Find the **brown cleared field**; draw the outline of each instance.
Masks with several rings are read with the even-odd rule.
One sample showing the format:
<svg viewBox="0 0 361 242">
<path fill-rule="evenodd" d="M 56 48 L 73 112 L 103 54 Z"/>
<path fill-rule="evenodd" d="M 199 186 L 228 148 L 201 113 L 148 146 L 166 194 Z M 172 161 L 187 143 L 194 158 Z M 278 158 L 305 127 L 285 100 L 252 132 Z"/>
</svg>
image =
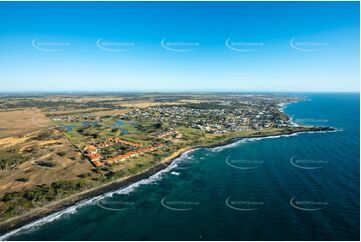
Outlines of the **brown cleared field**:
<svg viewBox="0 0 361 242">
<path fill-rule="evenodd" d="M 0 112 L 0 139 L 3 138 L 12 136 L 23 135 L 27 133 L 42 129 L 51 127 L 53 124 L 51 120 L 44 115 L 39 109 L 33 108 L 28 108 L 28 109 Z M 1 139 L 0 142 L 1 144 Z"/>
<path fill-rule="evenodd" d="M 177 102 L 158 102 L 140 101 L 131 101 L 129 102 L 123 102 L 117 105 L 117 106 L 133 108 L 143 108 L 155 106 L 164 105 L 178 105 L 181 103 Z"/>
<path fill-rule="evenodd" d="M 8 137 L 0 139 L 0 149 L 3 149 L 20 144 L 24 142 L 29 139 L 29 136 L 25 136 L 23 137 Z"/>
<path fill-rule="evenodd" d="M 60 132 L 55 129 L 45 129 L 46 131 L 42 130 L 34 132 L 18 139 L 12 146 L 6 146 L 6 148 L 0 148 L 0 158 L 14 158 L 22 156 L 26 156 L 26 161 L 16 166 L 14 169 L 0 170 L 0 196 L 5 193 L 19 190 L 22 188 L 45 184 L 49 184 L 57 180 L 69 180 L 78 178 L 78 175 L 88 172 L 92 169 L 92 165 L 87 161 L 83 159 L 81 154 Z M 40 160 L 44 160 L 51 161 L 54 165 L 54 167 L 41 166 L 36 163 Z M 49 132 L 49 137 L 39 140 L 35 139 L 45 132 Z M 21 178 L 26 178 L 25 182 L 16 180 Z M 9 154 L 9 150 L 13 150 L 15 151 Z M 17 138 L 11 138 L 15 140 Z"/>
<path fill-rule="evenodd" d="M 120 102 L 122 103 L 117 104 L 117 106 L 133 108 L 143 108 L 160 105 L 173 105 L 178 104 L 180 103 L 173 102 L 163 103 L 159 102 L 143 101 L 126 101 L 124 102 Z"/>
<path fill-rule="evenodd" d="M 130 111 L 130 109 L 124 108 L 125 109 L 120 109 L 108 110 L 92 112 L 91 115 L 98 116 L 100 116 L 111 115 L 109 116 L 124 114 Z"/>
<path fill-rule="evenodd" d="M 93 167 L 90 163 L 83 159 L 81 153 L 65 138 L 63 134 L 54 128 L 54 124 L 40 109 L 34 108 L 27 108 L 25 109 L 0 112 L 0 159 L 8 161 L 10 165 L 5 169 L 0 170 L 0 196 L 5 193 L 19 190 L 22 188 L 45 184 L 49 184 L 59 179 L 64 180 L 76 179 L 81 174 L 89 171 Z M 52 167 L 39 166 L 36 162 L 41 160 L 50 161 L 55 165 Z M 20 179 L 24 179 L 27 181 L 16 181 Z"/>
<path fill-rule="evenodd" d="M 176 102 L 163 102 L 145 101 L 126 101 L 122 102 L 117 105 L 118 106 L 133 108 L 144 108 L 153 106 L 166 105 L 177 105 L 189 103 L 200 103 L 205 101 L 206 100 L 196 99 L 182 99 Z"/>
<path fill-rule="evenodd" d="M 51 111 L 46 114 L 55 115 L 70 115 L 80 113 L 91 113 L 104 110 L 103 108 L 77 108 L 79 109 L 67 110 L 63 110 Z"/>
<path fill-rule="evenodd" d="M 198 99 L 183 99 L 178 102 L 183 103 L 192 103 L 196 104 L 199 103 L 206 102 L 206 100 Z"/>
<path fill-rule="evenodd" d="M 120 101 L 124 100 L 124 97 L 110 96 L 73 96 L 75 97 L 67 96 L 50 96 L 43 99 L 46 101 L 50 101 L 54 102 L 67 101 L 80 103 L 93 102 L 115 101 Z"/>
</svg>

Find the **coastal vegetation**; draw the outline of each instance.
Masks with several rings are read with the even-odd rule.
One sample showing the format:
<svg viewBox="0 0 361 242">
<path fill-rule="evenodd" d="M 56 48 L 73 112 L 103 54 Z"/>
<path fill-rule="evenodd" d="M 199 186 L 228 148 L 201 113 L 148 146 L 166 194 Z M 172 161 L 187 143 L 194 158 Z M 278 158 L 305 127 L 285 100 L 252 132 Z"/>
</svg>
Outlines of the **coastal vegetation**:
<svg viewBox="0 0 361 242">
<path fill-rule="evenodd" d="M 15 97 L 3 97 L 0 107 L 0 219 L 2 223 L 25 214 L 91 190 L 143 174 L 157 167 L 163 167 L 183 152 L 196 147 L 209 147 L 225 144 L 241 138 L 271 136 L 313 131 L 329 131 L 334 129 L 327 127 L 318 127 L 297 125 L 279 108 L 286 103 L 299 101 L 303 99 L 286 96 L 248 95 L 231 95 L 181 94 L 177 95 L 159 94 L 136 94 L 120 96 L 77 96 L 65 95 L 59 96 Z M 20 121 L 14 122 L 14 117 Z"/>
</svg>

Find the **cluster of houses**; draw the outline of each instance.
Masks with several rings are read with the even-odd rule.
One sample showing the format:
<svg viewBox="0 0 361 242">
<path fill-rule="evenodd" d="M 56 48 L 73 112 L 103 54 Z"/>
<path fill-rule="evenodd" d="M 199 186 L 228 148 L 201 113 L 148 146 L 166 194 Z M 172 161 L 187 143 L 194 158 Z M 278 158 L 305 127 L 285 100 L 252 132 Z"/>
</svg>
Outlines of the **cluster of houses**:
<svg viewBox="0 0 361 242">
<path fill-rule="evenodd" d="M 228 109 L 222 108 L 213 108 L 197 109 L 188 107 L 166 106 L 159 106 L 157 107 L 150 107 L 140 110 L 134 110 L 126 114 L 129 119 L 146 120 L 157 122 L 168 123 L 175 126 L 182 126 L 199 129 L 211 133 L 225 133 L 235 131 L 242 131 L 249 130 L 259 127 L 270 127 L 272 124 L 273 111 L 269 110 L 262 107 L 258 109 L 251 107 L 249 109 L 229 108 Z M 163 138 L 170 135 L 172 131 L 162 134 L 157 138 Z M 257 127 L 253 125 L 253 123 L 257 124 Z"/>
<path fill-rule="evenodd" d="M 167 105 L 155 106 L 148 107 L 141 109 L 135 109 L 123 115 L 123 118 L 131 120 L 150 121 L 155 122 L 166 123 L 174 127 L 182 126 L 190 128 L 200 129 L 208 133 L 220 133 L 235 132 L 251 130 L 261 130 L 266 128 L 279 127 L 287 127 L 293 125 L 285 116 L 279 106 L 283 103 L 289 103 L 290 101 L 288 97 L 264 96 L 255 96 L 246 96 L 237 98 L 233 98 L 221 100 L 217 99 L 216 100 L 210 99 L 209 103 L 204 103 L 188 105 L 171 106 Z M 158 138 L 164 138 L 172 132 L 168 132 L 160 135 Z"/>
<path fill-rule="evenodd" d="M 123 161 L 129 158 L 136 157 L 142 154 L 149 152 L 151 152 L 163 146 L 162 144 L 157 144 L 155 145 L 141 148 L 137 150 L 128 152 L 124 154 L 113 157 L 108 159 L 103 162 L 106 164 L 110 164 L 115 162 Z"/>
<path fill-rule="evenodd" d="M 162 147 L 164 145 L 160 144 L 156 144 L 151 146 L 144 147 L 143 148 L 141 144 L 128 141 L 117 138 L 110 138 L 105 141 L 101 143 L 100 142 L 97 146 L 93 145 L 87 145 L 84 150 L 84 155 L 88 157 L 92 164 L 97 167 L 114 163 L 126 160 L 126 159 L 136 157 L 142 154 L 149 152 L 151 152 Z M 134 151 L 130 151 L 120 155 L 103 160 L 101 155 L 100 153 L 100 149 L 116 144 L 116 143 L 121 144 L 127 145 L 138 148 L 138 149 Z"/>
<path fill-rule="evenodd" d="M 118 138 L 108 138 L 107 140 L 97 145 L 99 148 L 103 148 L 114 145 L 115 144 L 121 144 L 131 146 L 137 148 L 143 147 L 142 146 L 142 145 L 138 143 L 133 143 L 135 142 L 128 141 Z"/>
</svg>

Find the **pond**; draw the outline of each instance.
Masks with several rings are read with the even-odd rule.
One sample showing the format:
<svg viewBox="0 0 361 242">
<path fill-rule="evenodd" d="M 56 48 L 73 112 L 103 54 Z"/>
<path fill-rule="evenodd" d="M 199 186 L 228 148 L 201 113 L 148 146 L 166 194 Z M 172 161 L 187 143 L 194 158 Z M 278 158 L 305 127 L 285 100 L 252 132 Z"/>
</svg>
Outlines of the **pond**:
<svg viewBox="0 0 361 242">
<path fill-rule="evenodd" d="M 80 123 L 83 125 L 87 125 L 94 126 L 98 123 L 96 122 L 85 121 Z"/>
<path fill-rule="evenodd" d="M 78 126 L 74 125 L 63 125 L 61 126 L 67 130 L 65 131 L 70 131 L 74 128 L 78 128 Z"/>
</svg>

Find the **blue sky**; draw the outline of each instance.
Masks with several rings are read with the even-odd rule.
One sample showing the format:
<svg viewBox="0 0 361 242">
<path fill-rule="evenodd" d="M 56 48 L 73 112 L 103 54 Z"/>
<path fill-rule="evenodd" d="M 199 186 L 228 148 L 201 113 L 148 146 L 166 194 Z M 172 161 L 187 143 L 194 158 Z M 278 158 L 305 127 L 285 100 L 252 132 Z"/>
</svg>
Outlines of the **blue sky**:
<svg viewBox="0 0 361 242">
<path fill-rule="evenodd" d="M 38 2 L 0 2 L 0 38 L 1 92 L 21 91 L 138 91 L 274 91 L 278 92 L 287 91 L 313 92 L 324 91 L 359 91 L 359 2 L 351 2 L 176 2 L 97 2 L 54 2 L 50 3 Z"/>
</svg>

